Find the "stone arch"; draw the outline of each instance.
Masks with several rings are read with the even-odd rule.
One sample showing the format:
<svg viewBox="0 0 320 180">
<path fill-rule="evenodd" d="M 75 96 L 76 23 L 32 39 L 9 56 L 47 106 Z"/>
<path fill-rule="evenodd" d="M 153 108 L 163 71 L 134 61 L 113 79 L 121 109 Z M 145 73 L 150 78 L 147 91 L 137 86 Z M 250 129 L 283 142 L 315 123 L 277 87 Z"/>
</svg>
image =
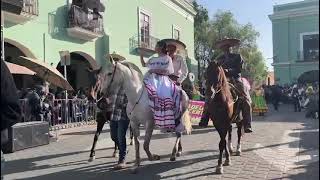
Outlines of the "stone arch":
<svg viewBox="0 0 320 180">
<path fill-rule="evenodd" d="M 14 40 L 6 38 L 4 38 L 4 42 L 12 45 L 13 46 L 14 46 L 20 50 L 26 57 L 30 57 L 31 58 L 36 59 L 36 57 L 32 52 L 30 49 L 18 42 Z"/>
<path fill-rule="evenodd" d="M 11 39 L 5 38 L 4 39 L 4 49 L 5 61 L 7 61 L 12 63 L 16 63 L 16 61 L 18 61 L 19 56 L 25 56 L 27 57 L 36 59 L 36 56 L 32 53 L 30 49 L 23 45 L 21 43 Z M 12 74 L 17 89 L 22 90 L 22 89 L 31 88 L 38 84 L 41 84 L 41 80 L 38 76 L 34 75 L 35 76 L 20 74 Z"/>
<path fill-rule="evenodd" d="M 98 65 L 96 60 L 90 55 L 84 52 L 80 51 L 74 51 L 70 53 L 73 53 L 78 54 L 85 58 L 88 62 L 90 64 L 91 68 L 95 69 L 98 68 L 99 65 Z"/>
<path fill-rule="evenodd" d="M 67 66 L 67 78 L 69 82 L 76 91 L 81 89 L 82 90 L 92 87 L 95 82 L 94 75 L 90 72 L 87 70 L 90 68 L 94 69 L 98 68 L 98 65 L 95 59 L 93 58 L 88 54 L 84 52 L 80 51 L 74 51 L 70 53 L 71 62 L 70 66 Z M 60 61 L 57 66 L 58 71 L 60 71 L 63 75 L 64 73 L 64 69 L 61 65 Z"/>
</svg>

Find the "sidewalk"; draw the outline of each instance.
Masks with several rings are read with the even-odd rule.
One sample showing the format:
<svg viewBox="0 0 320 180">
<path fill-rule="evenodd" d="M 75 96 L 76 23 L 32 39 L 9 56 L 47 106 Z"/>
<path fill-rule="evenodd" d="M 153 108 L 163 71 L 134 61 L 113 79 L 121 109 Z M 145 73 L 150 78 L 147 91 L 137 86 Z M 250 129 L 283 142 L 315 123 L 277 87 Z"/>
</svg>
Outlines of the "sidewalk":
<svg viewBox="0 0 320 180">
<path fill-rule="evenodd" d="M 299 180 L 306 179 L 311 180 L 319 178 L 319 124 L 318 120 L 304 118 L 304 113 L 293 113 L 291 107 L 282 104 L 278 113 L 271 110 L 265 117 L 254 117 L 254 134 L 245 135 L 242 142 L 242 148 L 243 152 L 241 157 L 232 156 L 232 165 L 224 168 L 225 174 L 221 175 L 214 174 L 218 159 L 218 146 L 219 136 L 214 128 L 195 129 L 192 134 L 182 138 L 183 154 L 176 162 L 170 162 L 169 157 L 176 138 L 171 134 L 163 134 L 156 130 L 150 144 L 152 152 L 161 155 L 161 161 L 148 162 L 142 144 L 139 148 L 142 160 L 142 165 L 138 174 L 131 174 L 129 170 L 113 171 L 112 168 L 117 159 L 112 158 L 113 144 L 109 135 L 109 124 L 106 124 L 97 145 L 96 158 L 94 162 L 89 163 L 88 158 L 96 126 L 89 126 L 70 129 L 60 130 L 59 140 L 48 145 L 16 152 L 11 154 L 5 154 L 6 164 L 5 179 L 57 180 L 74 179 L 80 180 L 103 179 L 113 180 L 122 179 L 138 180 L 145 179 L 149 180 L 166 179 L 238 179 L 290 179 Z M 129 167 L 133 165 L 134 155 L 134 146 L 129 146 L 128 162 Z M 234 147 L 236 144 L 236 129 L 234 129 L 233 136 Z M 142 140 L 145 133 L 141 132 Z"/>
</svg>

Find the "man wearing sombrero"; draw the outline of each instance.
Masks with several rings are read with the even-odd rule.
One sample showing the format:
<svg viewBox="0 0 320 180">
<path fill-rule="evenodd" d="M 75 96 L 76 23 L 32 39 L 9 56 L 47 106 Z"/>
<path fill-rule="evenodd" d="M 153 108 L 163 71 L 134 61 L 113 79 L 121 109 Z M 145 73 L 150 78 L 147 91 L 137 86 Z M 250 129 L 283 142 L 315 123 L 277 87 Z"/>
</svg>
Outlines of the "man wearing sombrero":
<svg viewBox="0 0 320 180">
<path fill-rule="evenodd" d="M 223 51 L 223 55 L 222 55 L 217 58 L 218 64 L 222 66 L 225 71 L 225 73 L 230 82 L 235 86 L 237 91 L 235 92 L 237 93 L 239 97 L 245 97 L 243 98 L 243 103 L 241 107 L 240 107 L 243 115 L 244 123 L 245 133 L 251 133 L 252 131 L 251 123 L 252 121 L 252 115 L 251 100 L 250 95 L 248 90 L 244 85 L 241 76 L 242 66 L 244 62 L 240 54 L 231 53 L 229 48 L 236 46 L 240 44 L 240 40 L 236 39 L 232 39 L 226 38 L 216 43 L 216 48 L 221 49 L 219 50 Z M 199 125 L 204 125 L 207 121 L 208 123 L 208 117 L 206 112 L 204 112 L 201 121 Z"/>
</svg>

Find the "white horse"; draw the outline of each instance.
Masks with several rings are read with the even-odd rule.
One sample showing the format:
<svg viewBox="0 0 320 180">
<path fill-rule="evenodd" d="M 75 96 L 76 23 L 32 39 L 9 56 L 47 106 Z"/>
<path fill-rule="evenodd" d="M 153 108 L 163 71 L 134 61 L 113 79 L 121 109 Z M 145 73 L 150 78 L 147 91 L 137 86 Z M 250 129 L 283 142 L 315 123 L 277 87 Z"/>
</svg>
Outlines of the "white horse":
<svg viewBox="0 0 320 180">
<path fill-rule="evenodd" d="M 143 83 L 143 76 L 141 72 L 137 66 L 132 63 L 126 62 L 117 62 L 110 60 L 111 64 L 102 74 L 102 84 L 101 91 L 105 96 L 109 96 L 117 93 L 121 85 L 125 90 L 126 95 L 128 99 L 127 112 L 133 132 L 135 145 L 136 159 L 133 171 L 135 173 L 140 165 L 140 146 L 139 139 L 140 133 L 139 128 L 140 124 L 144 124 L 145 130 L 145 135 L 143 147 L 150 161 L 159 160 L 161 156 L 154 154 L 152 154 L 149 149 L 149 145 L 155 124 L 153 118 L 153 113 L 149 105 L 149 98 L 146 90 Z M 189 99 L 185 92 L 183 91 L 181 106 L 182 104 L 182 113 L 183 113 L 181 121 L 187 133 L 190 134 L 192 128 L 188 108 L 188 103 Z M 171 156 L 170 160 L 175 161 L 176 157 L 181 155 L 182 148 L 179 148 L 179 143 L 181 147 L 181 133 L 176 132 L 177 137 Z"/>
</svg>

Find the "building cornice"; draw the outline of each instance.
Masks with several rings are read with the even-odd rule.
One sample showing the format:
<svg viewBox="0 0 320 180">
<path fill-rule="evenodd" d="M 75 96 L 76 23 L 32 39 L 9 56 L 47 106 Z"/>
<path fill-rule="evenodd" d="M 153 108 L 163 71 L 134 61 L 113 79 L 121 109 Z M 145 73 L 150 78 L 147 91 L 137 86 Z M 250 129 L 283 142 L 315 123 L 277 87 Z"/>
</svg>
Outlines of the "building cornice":
<svg viewBox="0 0 320 180">
<path fill-rule="evenodd" d="M 161 0 L 161 2 L 184 17 L 192 22 L 194 21 L 194 16 L 196 15 L 196 11 L 194 9 L 192 5 L 184 0 Z"/>
<path fill-rule="evenodd" d="M 276 12 L 273 13 L 275 14 L 269 15 L 269 19 L 272 20 L 279 19 L 283 19 L 293 17 L 305 16 L 310 15 L 319 15 L 319 6 L 315 7 L 310 7 L 294 9 L 282 11 Z"/>
<path fill-rule="evenodd" d="M 275 66 L 289 66 L 287 65 L 297 66 L 312 65 L 317 65 L 317 66 L 319 65 L 319 61 L 313 61 L 311 62 L 289 62 L 273 63 L 270 65 Z"/>
</svg>

